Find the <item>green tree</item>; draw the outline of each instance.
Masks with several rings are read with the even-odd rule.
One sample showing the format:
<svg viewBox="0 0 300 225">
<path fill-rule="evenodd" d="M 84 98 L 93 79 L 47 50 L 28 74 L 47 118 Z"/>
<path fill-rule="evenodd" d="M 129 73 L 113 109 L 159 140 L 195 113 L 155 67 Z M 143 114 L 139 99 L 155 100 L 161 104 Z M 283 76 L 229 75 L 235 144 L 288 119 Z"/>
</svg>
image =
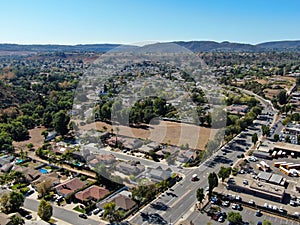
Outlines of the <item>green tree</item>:
<svg viewBox="0 0 300 225">
<path fill-rule="evenodd" d="M 62 111 L 60 111 L 54 115 L 54 127 L 57 132 L 63 136 L 67 134 L 69 130 L 68 127 L 69 121 L 70 123 L 70 118 L 65 112 L 61 110 Z"/>
<path fill-rule="evenodd" d="M 208 196 L 210 200 L 212 196 L 213 189 L 218 186 L 218 178 L 215 172 L 211 173 L 210 173 L 208 177 L 208 183 L 209 185 Z"/>
<path fill-rule="evenodd" d="M 16 215 L 14 215 L 10 217 L 10 220 L 8 224 L 11 225 L 21 225 L 25 224 L 25 221 L 23 219 Z"/>
<path fill-rule="evenodd" d="M 230 176 L 232 168 L 231 167 L 225 168 L 226 167 L 221 167 L 218 173 L 218 175 L 221 179 L 223 183 L 224 181 L 224 180 Z"/>
<path fill-rule="evenodd" d="M 274 141 L 277 142 L 278 142 L 280 138 L 278 134 L 274 134 Z"/>
<path fill-rule="evenodd" d="M 203 188 L 198 188 L 197 191 L 196 195 L 197 199 L 201 204 L 202 202 L 203 201 L 205 197 L 204 190 Z"/>
<path fill-rule="evenodd" d="M 268 136 L 270 134 L 270 130 L 269 126 L 263 125 L 262 126 L 261 130 L 262 128 L 262 132 L 263 136 Z"/>
<path fill-rule="evenodd" d="M 11 149 L 12 145 L 12 139 L 9 133 L 8 133 L 4 131 L 0 131 L 0 151 L 3 150 L 9 150 L 6 148 L 10 147 Z"/>
<path fill-rule="evenodd" d="M 227 216 L 227 220 L 235 224 L 241 223 L 243 221 L 242 216 L 240 213 L 236 212 L 228 212 Z"/>
<path fill-rule="evenodd" d="M 263 225 L 272 225 L 272 223 L 268 220 L 264 220 L 262 224 Z"/>
<path fill-rule="evenodd" d="M 47 200 L 42 199 L 40 202 L 39 206 L 38 207 L 38 216 L 45 221 L 49 221 L 51 218 L 53 213 L 53 209 L 51 204 L 50 203 L 50 202 L 45 201 Z"/>
<path fill-rule="evenodd" d="M 282 105 L 286 104 L 287 102 L 288 96 L 286 92 L 287 91 L 282 90 L 284 91 L 280 91 L 277 97 L 278 98 L 278 102 Z"/>
<path fill-rule="evenodd" d="M 116 209 L 116 204 L 113 202 L 107 202 L 109 203 L 105 203 L 103 207 L 104 209 L 103 217 L 107 219 L 109 219 L 109 221 L 114 222 L 120 222 L 121 220 L 121 216 L 119 211 L 117 210 Z"/>
<path fill-rule="evenodd" d="M 22 205 L 23 207 L 24 199 L 24 195 L 19 192 L 18 192 L 13 191 L 8 194 L 5 194 L 1 196 L 0 202 L 1 210 L 6 213 L 9 213 L 17 211 Z"/>
<path fill-rule="evenodd" d="M 252 136 L 252 143 L 255 145 L 257 143 L 258 139 L 257 133 L 254 133 Z"/>
</svg>

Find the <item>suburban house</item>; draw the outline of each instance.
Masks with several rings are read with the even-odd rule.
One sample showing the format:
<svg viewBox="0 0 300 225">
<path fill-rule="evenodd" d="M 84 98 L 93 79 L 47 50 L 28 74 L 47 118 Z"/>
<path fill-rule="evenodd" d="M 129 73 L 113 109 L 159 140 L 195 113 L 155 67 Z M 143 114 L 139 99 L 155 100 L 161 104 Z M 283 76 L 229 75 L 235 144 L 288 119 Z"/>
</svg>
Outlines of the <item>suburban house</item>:
<svg viewBox="0 0 300 225">
<path fill-rule="evenodd" d="M 103 198 L 110 193 L 108 189 L 98 186 L 94 185 L 90 187 L 89 187 L 86 189 L 75 194 L 75 198 L 82 202 L 93 200 L 91 201 L 98 201 Z"/>
<path fill-rule="evenodd" d="M 132 209 L 136 204 L 136 202 L 135 201 L 131 199 L 131 192 L 125 191 L 123 191 L 121 192 L 109 199 L 105 200 L 105 201 L 98 204 L 97 207 L 103 208 L 104 204 L 108 202 L 113 202 L 116 204 L 116 208 L 119 209 L 126 211 Z"/>
<path fill-rule="evenodd" d="M 134 162 L 121 162 L 117 164 L 116 168 L 118 171 L 128 175 L 136 175 L 144 171 L 146 167 L 138 163 Z"/>
<path fill-rule="evenodd" d="M 18 166 L 14 166 L 13 170 L 14 169 L 16 171 L 22 172 L 25 176 L 26 180 L 30 183 L 34 182 L 33 181 L 38 179 L 42 174 L 40 171 L 33 168 L 27 167 Z"/>
<path fill-rule="evenodd" d="M 171 178 L 172 173 L 171 169 L 163 170 L 160 166 L 156 168 L 149 168 L 146 174 L 147 174 L 150 179 L 153 179 L 157 181 L 161 181 L 166 180 L 170 178 Z"/>
<path fill-rule="evenodd" d="M 107 140 L 108 145 L 112 146 L 116 146 L 116 142 L 117 140 L 117 144 L 122 145 L 122 148 L 129 150 L 137 149 L 138 148 L 142 146 L 143 144 L 142 140 L 138 139 L 131 138 L 125 137 L 112 137 Z"/>
<path fill-rule="evenodd" d="M 59 184 L 60 184 L 60 180 L 59 175 L 54 172 L 53 172 L 49 174 L 43 174 L 36 180 L 32 182 L 32 184 L 33 188 L 37 190 L 39 185 L 42 183 L 44 183 L 48 185 L 50 185 L 46 188 L 50 188 L 55 186 Z"/>
<path fill-rule="evenodd" d="M 246 105 L 242 105 L 234 104 L 232 105 L 231 105 L 225 108 L 225 111 L 232 114 L 243 115 L 244 115 L 249 111 L 249 107 Z"/>
<path fill-rule="evenodd" d="M 196 151 L 190 150 L 181 150 L 177 157 L 177 161 L 181 162 L 182 163 L 187 163 L 192 162 L 196 159 L 198 154 L 197 153 Z"/>
<path fill-rule="evenodd" d="M 1 157 L 0 158 L 0 167 L 1 167 L 12 162 L 13 161 L 15 157 L 13 156 L 5 155 Z"/>
<path fill-rule="evenodd" d="M 112 164 L 116 162 L 117 162 L 116 157 L 112 154 L 102 154 L 104 155 L 99 155 L 95 156 L 95 158 L 90 161 L 89 160 L 89 165 L 92 167 L 96 167 L 98 165 L 102 163 L 105 164 Z"/>
<path fill-rule="evenodd" d="M 50 131 L 45 139 L 46 141 L 50 141 L 54 139 L 57 135 L 57 132 L 55 131 L 51 131 L 51 133 Z"/>
<path fill-rule="evenodd" d="M 130 198 L 126 196 L 122 195 L 118 195 L 110 202 L 114 202 L 116 204 L 116 208 L 119 209 L 126 211 L 132 209 L 136 204 L 137 203 Z"/>
<path fill-rule="evenodd" d="M 64 197 L 67 197 L 71 195 L 77 191 L 85 187 L 85 183 L 78 178 L 74 178 L 72 179 L 67 181 L 63 183 L 56 186 L 55 189 L 57 193 L 58 194 Z"/>
</svg>

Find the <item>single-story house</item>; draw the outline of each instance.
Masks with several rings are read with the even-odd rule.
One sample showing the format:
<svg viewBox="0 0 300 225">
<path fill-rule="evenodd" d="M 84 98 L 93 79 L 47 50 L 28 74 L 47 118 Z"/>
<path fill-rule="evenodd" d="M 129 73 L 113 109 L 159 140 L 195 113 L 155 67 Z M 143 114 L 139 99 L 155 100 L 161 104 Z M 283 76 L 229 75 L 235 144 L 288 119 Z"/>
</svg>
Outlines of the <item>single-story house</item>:
<svg viewBox="0 0 300 225">
<path fill-rule="evenodd" d="M 119 209 L 121 209 L 125 211 L 132 209 L 136 204 L 137 203 L 130 198 L 126 196 L 122 195 L 118 195 L 110 202 L 114 202 L 116 204 L 116 208 Z"/>
<path fill-rule="evenodd" d="M 97 203 L 97 207 L 103 208 L 104 204 L 108 202 L 113 202 L 116 204 L 116 208 L 122 210 L 126 211 L 132 209 L 136 204 L 136 202 L 135 201 L 131 199 L 131 197 L 128 193 L 128 191 L 123 191 L 118 194 L 114 196 L 113 197 L 106 200 L 105 201 L 98 204 Z"/>
<path fill-rule="evenodd" d="M 183 150 L 178 154 L 177 159 L 179 162 L 184 163 L 192 162 L 197 158 L 197 154 L 198 155 L 196 151 L 190 150 Z"/>
<path fill-rule="evenodd" d="M 60 179 L 58 174 L 54 172 L 53 172 L 49 174 L 43 174 L 36 180 L 31 183 L 33 187 L 33 188 L 37 190 L 38 189 L 38 185 L 45 182 L 50 186 L 48 188 L 54 187 L 59 184 L 60 184 Z"/>
<path fill-rule="evenodd" d="M 117 164 L 116 168 L 118 171 L 128 175 L 136 175 L 144 171 L 146 167 L 140 164 L 135 163 L 137 162 L 121 162 Z"/>
<path fill-rule="evenodd" d="M 97 201 L 101 199 L 110 193 L 108 189 L 98 186 L 94 185 L 90 187 L 89 187 L 86 189 L 75 194 L 75 198 L 76 198 L 82 202 L 92 200 Z"/>
<path fill-rule="evenodd" d="M 170 178 L 171 178 L 172 173 L 171 169 L 163 170 L 160 166 L 156 168 L 149 168 L 147 172 L 147 176 L 148 174 L 149 178 L 151 178 L 155 180 L 161 181 L 166 180 Z"/>
<path fill-rule="evenodd" d="M 38 179 L 42 174 L 40 171 L 29 167 L 15 166 L 14 165 L 13 170 L 21 172 L 25 175 L 26 180 L 30 183 L 34 182 L 33 181 Z"/>
<path fill-rule="evenodd" d="M 64 197 L 67 197 L 71 195 L 77 191 L 85 187 L 85 183 L 78 178 L 74 178 L 72 179 L 67 181 L 63 183 L 56 186 L 55 189 L 57 193 L 58 194 Z"/>
<path fill-rule="evenodd" d="M 97 165 L 102 163 L 107 164 L 112 164 L 116 162 L 117 162 L 116 157 L 112 154 L 104 154 L 100 155 L 95 156 L 95 158 L 90 161 L 89 160 L 89 165 L 92 167 L 98 166 Z"/>
<path fill-rule="evenodd" d="M 51 141 L 52 140 L 57 136 L 57 132 L 56 131 L 52 131 L 50 132 L 49 132 L 45 140 L 47 141 Z"/>
<path fill-rule="evenodd" d="M 242 105 L 234 104 L 232 105 L 231 105 L 225 108 L 225 111 L 230 113 L 233 114 L 244 115 L 249 111 L 249 107 L 246 105 Z"/>
</svg>

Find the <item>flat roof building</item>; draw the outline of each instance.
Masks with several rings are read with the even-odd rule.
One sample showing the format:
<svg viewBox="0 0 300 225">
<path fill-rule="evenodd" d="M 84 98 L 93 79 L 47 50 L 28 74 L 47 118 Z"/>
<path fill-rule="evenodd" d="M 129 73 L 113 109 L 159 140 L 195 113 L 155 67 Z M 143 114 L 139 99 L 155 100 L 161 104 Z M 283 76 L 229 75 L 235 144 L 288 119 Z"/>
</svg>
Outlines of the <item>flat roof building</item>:
<svg viewBox="0 0 300 225">
<path fill-rule="evenodd" d="M 230 180 L 227 185 L 227 189 L 252 195 L 271 200 L 273 201 L 282 202 L 285 194 L 285 188 L 281 186 L 256 180 L 250 179 L 248 179 L 249 185 L 245 185 L 243 182 L 244 178 L 235 177 L 234 180 Z"/>
</svg>

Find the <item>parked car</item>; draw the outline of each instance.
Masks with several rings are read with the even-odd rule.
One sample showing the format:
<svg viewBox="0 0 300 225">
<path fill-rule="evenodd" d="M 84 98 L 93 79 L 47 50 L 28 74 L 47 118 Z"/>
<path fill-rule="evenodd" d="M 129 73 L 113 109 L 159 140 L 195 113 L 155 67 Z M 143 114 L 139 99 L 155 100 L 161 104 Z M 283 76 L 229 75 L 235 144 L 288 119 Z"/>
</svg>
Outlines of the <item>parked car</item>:
<svg viewBox="0 0 300 225">
<path fill-rule="evenodd" d="M 222 216 L 220 216 L 218 220 L 218 222 L 224 222 L 225 220 L 226 219 Z"/>
<path fill-rule="evenodd" d="M 94 215 L 98 214 L 100 210 L 101 209 L 97 208 L 92 211 Z"/>
<path fill-rule="evenodd" d="M 232 205 L 232 209 L 236 210 L 237 208 L 237 204 L 235 203 Z"/>
<path fill-rule="evenodd" d="M 242 211 L 243 209 L 242 205 L 240 204 L 237 205 L 237 210 Z"/>
<path fill-rule="evenodd" d="M 223 201 L 223 206 L 227 207 L 230 206 L 230 202 L 229 201 L 225 201 L 224 203 Z"/>
<path fill-rule="evenodd" d="M 79 214 L 79 218 L 80 217 L 84 219 L 87 219 L 88 217 L 84 214 Z"/>
<path fill-rule="evenodd" d="M 249 202 L 249 204 L 254 205 L 255 205 L 254 199 L 253 201 L 252 198 Z"/>
<path fill-rule="evenodd" d="M 29 219 L 28 220 L 32 219 L 32 214 L 27 214 L 26 216 L 25 214 L 25 219 Z"/>
<path fill-rule="evenodd" d="M 104 212 L 104 210 L 101 210 L 98 215 L 100 217 L 102 217 Z"/>
<path fill-rule="evenodd" d="M 289 204 L 292 206 L 296 207 L 297 205 L 297 203 L 295 201 L 291 200 Z"/>
<path fill-rule="evenodd" d="M 259 211 L 256 211 L 255 215 L 258 217 L 262 216 L 261 210 L 257 210 Z"/>
</svg>

